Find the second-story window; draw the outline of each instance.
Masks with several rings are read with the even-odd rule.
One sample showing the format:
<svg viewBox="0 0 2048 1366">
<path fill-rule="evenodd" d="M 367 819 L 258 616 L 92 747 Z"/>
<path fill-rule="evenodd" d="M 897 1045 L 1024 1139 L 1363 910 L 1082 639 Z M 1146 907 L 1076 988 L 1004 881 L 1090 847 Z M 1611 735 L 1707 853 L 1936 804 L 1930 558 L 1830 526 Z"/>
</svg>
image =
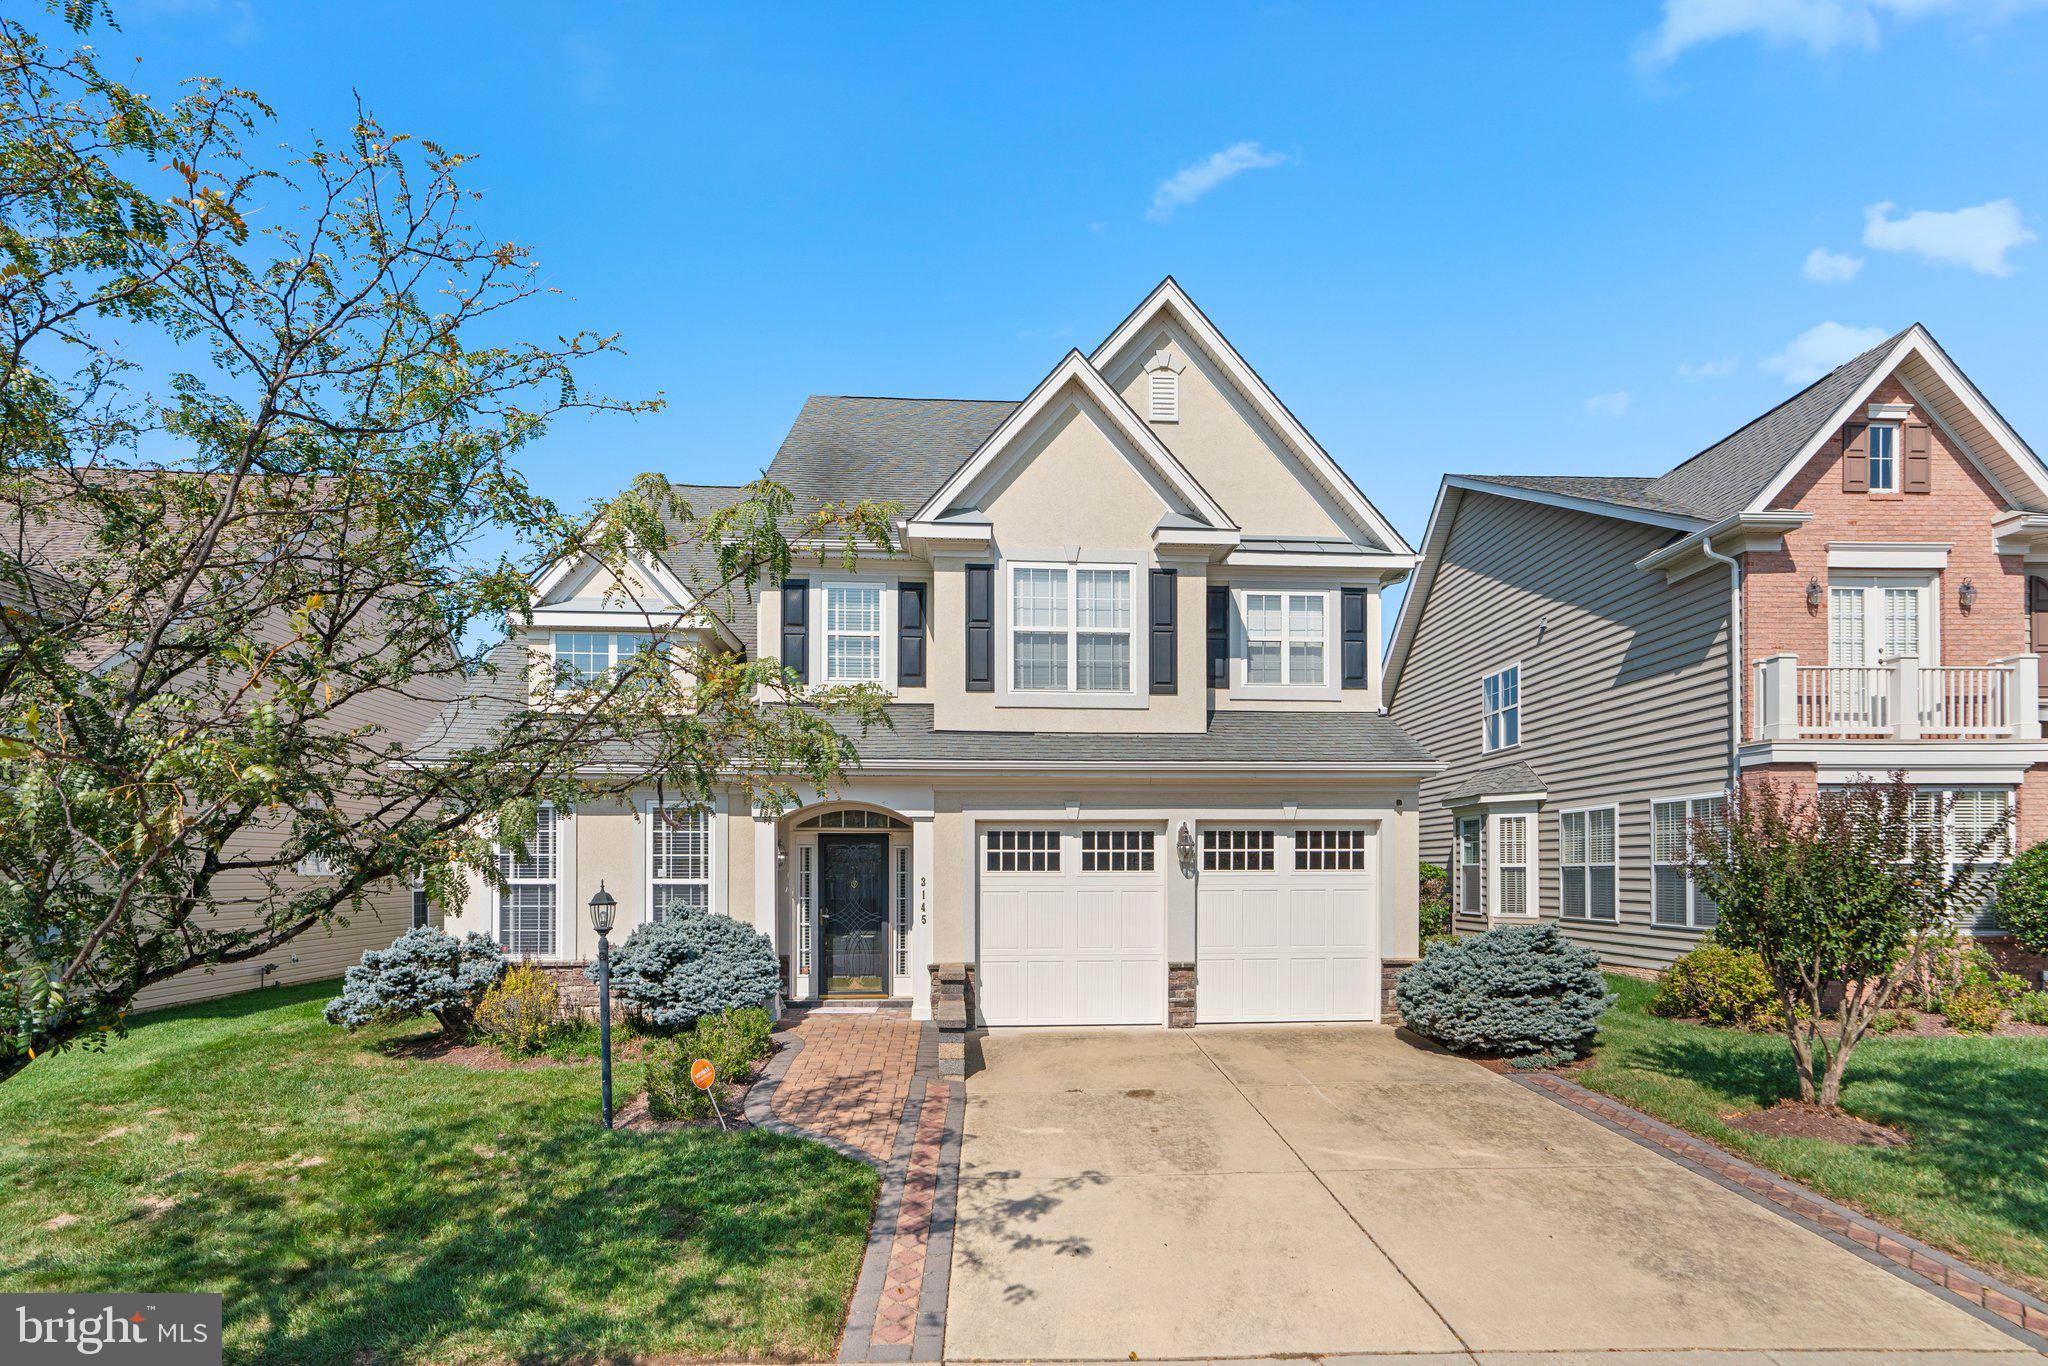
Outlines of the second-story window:
<svg viewBox="0 0 2048 1366">
<path fill-rule="evenodd" d="M 1246 682 L 1251 685 L 1320 686 L 1326 682 L 1326 670 L 1328 617 L 1326 595 L 1317 593 L 1246 592 L 1243 599 L 1246 655 Z"/>
<path fill-rule="evenodd" d="M 1013 691 L 1129 693 L 1132 689 L 1132 570 L 1126 567 L 1013 565 L 1010 582 L 1010 646 Z"/>
<path fill-rule="evenodd" d="M 883 677 L 883 625 L 882 590 L 879 585 L 829 584 L 824 587 L 825 629 L 825 682 L 830 683 L 879 682 Z"/>
<path fill-rule="evenodd" d="M 659 643 L 650 634 L 621 632 L 576 632 L 558 631 L 553 633 L 553 647 L 556 666 L 556 690 L 565 692 L 601 683 L 616 668 L 626 663 L 639 653 L 659 648 Z"/>
<path fill-rule="evenodd" d="M 1898 427 L 1892 424 L 1876 423 L 1867 428 L 1868 454 L 1868 485 L 1872 492 L 1899 492 L 1898 443 Z"/>
<path fill-rule="evenodd" d="M 1519 665 L 1512 665 L 1486 675 L 1482 682 L 1483 726 L 1483 750 L 1487 753 L 1519 744 Z"/>
</svg>

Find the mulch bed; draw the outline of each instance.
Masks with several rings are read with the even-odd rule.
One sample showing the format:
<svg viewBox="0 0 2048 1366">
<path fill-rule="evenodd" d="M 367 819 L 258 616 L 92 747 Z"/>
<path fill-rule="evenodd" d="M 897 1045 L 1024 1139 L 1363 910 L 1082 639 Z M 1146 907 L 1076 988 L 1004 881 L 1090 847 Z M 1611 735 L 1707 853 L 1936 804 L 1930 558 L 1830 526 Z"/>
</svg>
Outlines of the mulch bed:
<svg viewBox="0 0 2048 1366">
<path fill-rule="evenodd" d="M 558 1059 L 544 1054 L 525 1058 L 511 1057 L 491 1044 L 457 1043 L 437 1033 L 394 1041 L 381 1050 L 386 1056 L 401 1060 L 448 1063 L 480 1070 L 527 1070 L 590 1060 L 582 1057 Z M 613 1042 L 614 1063 L 638 1060 L 645 1055 L 647 1041 L 639 1038 Z"/>
<path fill-rule="evenodd" d="M 1784 1101 L 1764 1110 L 1721 1117 L 1729 1127 L 1765 1136 L 1816 1139 L 1854 1146 L 1901 1147 L 1910 1143 L 1910 1137 L 1898 1130 L 1813 1104 L 1795 1101 Z"/>
</svg>

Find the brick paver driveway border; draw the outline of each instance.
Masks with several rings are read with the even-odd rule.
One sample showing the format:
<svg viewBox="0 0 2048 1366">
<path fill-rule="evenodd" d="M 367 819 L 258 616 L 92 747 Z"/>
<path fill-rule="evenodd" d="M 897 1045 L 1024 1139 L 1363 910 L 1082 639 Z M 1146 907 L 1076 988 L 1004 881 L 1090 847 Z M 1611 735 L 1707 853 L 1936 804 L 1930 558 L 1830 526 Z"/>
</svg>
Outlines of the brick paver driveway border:
<svg viewBox="0 0 2048 1366">
<path fill-rule="evenodd" d="M 881 1012 L 874 1015 L 794 1014 L 776 1033 L 781 1047 L 746 1099 L 746 1116 L 759 1128 L 818 1141 L 879 1170 L 882 1180 L 859 1275 L 850 1301 L 837 1359 L 849 1362 L 938 1361 L 942 1355 L 956 1207 L 964 1087 L 939 1075 L 936 1026 Z"/>
<path fill-rule="evenodd" d="M 1703 1138 L 1661 1122 L 1606 1095 L 1591 1091 L 1552 1072 L 1509 1073 L 1510 1079 L 1583 1114 L 1624 1137 L 1680 1163 L 1920 1286 L 1957 1304 L 2036 1350 L 2048 1350 L 2048 1304 L 1948 1255 L 1776 1173 L 1747 1162 Z"/>
</svg>

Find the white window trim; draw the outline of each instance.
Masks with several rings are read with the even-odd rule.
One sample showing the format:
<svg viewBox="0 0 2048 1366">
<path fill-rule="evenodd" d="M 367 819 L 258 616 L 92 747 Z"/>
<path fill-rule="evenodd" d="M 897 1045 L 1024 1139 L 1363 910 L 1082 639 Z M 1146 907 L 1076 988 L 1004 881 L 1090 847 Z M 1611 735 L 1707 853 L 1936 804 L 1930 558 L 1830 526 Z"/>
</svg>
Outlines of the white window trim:
<svg viewBox="0 0 2048 1366">
<path fill-rule="evenodd" d="M 566 696 L 594 683 L 580 683 L 565 678 L 561 651 L 560 638 L 567 634 L 599 636 L 607 638 L 608 669 L 617 669 L 620 659 L 618 640 L 622 636 L 648 639 L 656 649 L 665 649 L 667 638 L 662 632 L 649 629 L 628 630 L 557 626 L 549 630 L 549 654 L 552 689 L 557 696 Z"/>
<path fill-rule="evenodd" d="M 897 605 L 893 583 L 873 578 L 836 578 L 814 584 L 811 589 L 810 619 L 816 623 L 817 677 L 823 684 L 831 686 L 865 684 L 895 691 L 897 684 L 897 653 L 892 647 L 897 625 Z M 870 679 L 837 678 L 832 675 L 830 641 L 834 635 L 856 638 L 868 636 L 866 632 L 835 632 L 830 628 L 829 594 L 832 589 L 873 589 L 879 594 L 878 635 L 880 657 L 878 677 Z"/>
<path fill-rule="evenodd" d="M 1064 560 L 1040 555 L 1003 560 L 999 566 L 997 611 L 1001 613 L 997 666 L 1000 670 L 1000 706 L 1107 708 L 1145 706 L 1149 687 L 1149 651 L 1139 644 L 1145 632 L 1148 577 L 1143 563 L 1081 554 Z M 1066 573 L 1068 660 L 1068 686 L 1064 689 L 1018 689 L 1015 685 L 1014 652 L 1014 578 L 1019 569 L 1055 569 Z M 1130 652 L 1129 691 L 1083 690 L 1078 688 L 1077 636 L 1081 634 L 1076 607 L 1076 570 L 1116 571 L 1127 575 L 1130 588 L 1130 619 L 1127 646 Z"/>
<path fill-rule="evenodd" d="M 1871 421 L 1866 428 L 1866 468 L 1868 493 L 1900 493 L 1902 489 L 1903 435 L 1903 424 L 1894 420 Z M 1881 485 L 1876 480 L 1875 433 L 1883 429 L 1890 433 L 1890 483 Z"/>
<path fill-rule="evenodd" d="M 1656 914 L 1656 869 L 1666 866 L 1683 866 L 1665 863 L 1657 859 L 1656 834 L 1656 807 L 1663 804 L 1685 803 L 1684 826 L 1689 844 L 1691 824 L 1696 818 L 1695 805 L 1703 801 L 1718 800 L 1725 801 L 1728 795 L 1725 790 L 1709 790 L 1701 792 L 1654 795 L 1650 800 L 1649 860 L 1650 874 L 1648 917 L 1650 927 L 1654 930 L 1689 933 L 1709 928 L 1700 922 L 1696 879 L 1688 873 L 1685 879 L 1685 901 L 1686 919 L 1683 924 L 1659 921 Z"/>
<path fill-rule="evenodd" d="M 1485 849 L 1489 915 L 1495 919 L 1521 921 L 1539 918 L 1540 835 L 1536 805 L 1530 803 L 1503 810 L 1488 810 Z M 1523 862 L 1507 866 L 1501 859 L 1503 848 L 1502 825 L 1511 819 L 1524 822 Z M 1505 911 L 1502 872 L 1506 866 L 1524 869 L 1524 909 L 1518 913 Z"/>
<path fill-rule="evenodd" d="M 1621 828 L 1619 804 L 1607 803 L 1561 809 L 1558 813 L 1558 834 L 1559 918 L 1587 924 L 1618 924 L 1620 904 Z M 1614 831 L 1612 857 L 1608 862 L 1593 862 L 1591 856 L 1590 815 L 1603 811 L 1611 813 Z M 1587 862 L 1573 863 L 1566 860 L 1564 833 L 1565 818 L 1574 816 L 1587 818 Z M 1575 868 L 1584 870 L 1586 881 L 1585 903 L 1588 913 L 1578 917 L 1566 916 L 1563 878 L 1566 873 Z M 1610 869 L 1614 882 L 1612 914 L 1603 916 L 1592 915 L 1592 870 L 1603 867 Z"/>
<path fill-rule="evenodd" d="M 309 879 L 322 879 L 334 877 L 337 871 L 333 863 L 326 855 L 315 852 L 308 852 L 300 857 L 295 866 L 295 872 L 298 877 Z"/>
<path fill-rule="evenodd" d="M 1252 700 L 1338 700 L 1341 695 L 1342 650 L 1337 627 L 1338 588 L 1328 584 L 1254 579 L 1230 584 L 1230 696 Z M 1282 596 L 1282 646 L 1283 678 L 1287 672 L 1288 614 L 1286 596 L 1317 596 L 1322 599 L 1324 676 L 1321 684 L 1252 683 L 1249 676 L 1249 637 L 1246 599 L 1253 594 Z"/>
<path fill-rule="evenodd" d="M 664 810 L 701 809 L 706 817 L 706 865 L 704 878 L 698 879 L 659 878 L 663 885 L 701 885 L 705 887 L 705 904 L 708 911 L 723 911 L 721 842 L 722 831 L 718 805 L 677 801 L 658 802 L 650 797 L 641 803 L 641 813 L 645 823 L 639 861 L 642 877 L 639 923 L 653 923 L 656 891 L 654 821 L 658 812 Z"/>
<path fill-rule="evenodd" d="M 572 898 L 568 890 L 575 888 L 575 814 L 558 811 L 551 803 L 542 803 L 540 809 L 554 813 L 556 838 L 555 897 L 555 927 L 556 951 L 551 955 L 531 955 L 533 961 L 547 962 L 576 961 L 575 919 L 568 905 Z M 504 886 L 498 878 L 497 847 L 494 842 L 492 881 L 492 910 L 491 935 L 494 941 L 502 945 L 504 941 Z"/>
<path fill-rule="evenodd" d="M 1481 754 L 1489 755 L 1517 749 L 1525 742 L 1525 685 L 1521 676 L 1522 664 L 1518 659 L 1483 672 L 1479 681 L 1481 712 L 1479 720 Z M 1489 681 L 1510 671 L 1514 672 L 1516 685 L 1513 710 L 1516 720 L 1515 741 L 1495 746 L 1488 743 L 1488 721 L 1494 713 L 1487 711 L 1486 685 Z M 1502 708 L 1501 715 L 1508 709 Z"/>
<path fill-rule="evenodd" d="M 864 828 L 851 830 L 804 828 L 800 822 L 789 838 L 789 876 L 784 882 L 793 941 L 789 947 L 790 1000 L 819 1000 L 821 985 L 817 972 L 821 948 L 819 884 L 823 869 L 818 853 L 820 836 L 844 834 L 885 836 L 887 843 L 887 868 L 890 880 L 884 931 L 892 995 L 912 996 L 924 946 L 914 919 L 918 857 L 913 829 Z M 907 910 L 913 915 L 908 941 L 912 977 L 907 981 L 893 971 L 903 937 L 896 917 Z M 724 859 L 714 856 L 713 907 L 723 908 L 725 894 Z M 899 886 L 900 850 L 909 850 L 912 882 L 908 889 Z M 886 812 L 900 820 L 906 819 L 889 808 L 850 801 L 844 807 Z M 716 805 L 722 815 L 726 809 L 722 795 Z M 981 840 L 976 836 L 976 855 L 981 856 Z M 818 812 L 805 812 L 803 820 Z M 900 894 L 907 889 L 909 902 Z"/>
<path fill-rule="evenodd" d="M 1454 914 L 1483 919 L 1485 915 L 1487 847 L 1487 829 L 1484 815 L 1459 815 L 1453 821 L 1453 900 Z M 1472 862 L 1465 849 L 1467 826 L 1475 827 L 1478 843 L 1478 905 L 1470 905 L 1465 894 L 1467 882 L 1465 875 Z"/>
</svg>

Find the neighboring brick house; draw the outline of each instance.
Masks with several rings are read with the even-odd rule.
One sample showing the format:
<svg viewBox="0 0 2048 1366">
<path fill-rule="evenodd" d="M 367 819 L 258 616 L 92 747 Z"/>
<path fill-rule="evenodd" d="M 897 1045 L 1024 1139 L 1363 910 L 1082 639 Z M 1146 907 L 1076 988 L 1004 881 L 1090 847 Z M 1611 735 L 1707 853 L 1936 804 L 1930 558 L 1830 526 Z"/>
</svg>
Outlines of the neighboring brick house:
<svg viewBox="0 0 2048 1366">
<path fill-rule="evenodd" d="M 1389 704 L 1396 718 L 1448 767 L 1424 783 L 1423 856 L 1452 868 L 1457 924 L 1468 929 L 1547 915 L 1621 966 L 1658 967 L 1691 945 L 1716 915 L 1678 865 L 1687 818 L 1715 814 L 1734 776 L 1773 775 L 1808 789 L 1901 771 L 1917 786 L 1950 794 L 1947 839 L 1958 852 L 2012 809 L 2020 842 L 2048 838 L 2048 748 L 2043 742 L 2040 651 L 2048 650 L 2048 469 L 1919 324 L 1850 361 L 1715 445 L 1655 478 L 1453 475 L 1444 481 L 1388 657 Z M 2004 949 L 1987 916 L 1970 927 Z"/>
<path fill-rule="evenodd" d="M 748 809 L 731 788 L 703 809 L 667 806 L 651 788 L 630 800 L 546 815 L 532 856 L 478 882 L 451 930 L 480 929 L 532 959 L 576 964 L 596 949 L 582 909 L 601 881 L 617 898 L 623 931 L 680 906 L 712 908 L 754 924 L 773 941 L 792 1001 L 900 999 L 916 1012 L 997 1025 L 1380 1019 L 1385 974 L 1416 953 L 1416 810 L 1430 758 L 1385 716 L 1380 690 L 1380 591 L 1410 573 L 1415 554 L 1173 281 L 1166 280 L 1089 355 L 1069 351 L 1021 402 L 813 396 L 767 469 L 800 506 L 869 498 L 899 506 L 894 552 L 804 568 L 733 601 L 701 600 L 710 569 L 699 553 L 648 561 L 625 596 L 586 563 L 561 564 L 538 581 L 533 620 L 497 651 L 496 669 L 427 733 L 423 757 L 448 755 L 514 709 L 545 704 L 562 667 L 593 677 L 661 630 L 708 649 L 778 658 L 810 684 L 870 683 L 891 693 L 890 727 L 858 738 L 859 765 L 839 789 L 780 815 Z M 737 485 L 683 489 L 699 512 L 740 497 Z"/>
</svg>

